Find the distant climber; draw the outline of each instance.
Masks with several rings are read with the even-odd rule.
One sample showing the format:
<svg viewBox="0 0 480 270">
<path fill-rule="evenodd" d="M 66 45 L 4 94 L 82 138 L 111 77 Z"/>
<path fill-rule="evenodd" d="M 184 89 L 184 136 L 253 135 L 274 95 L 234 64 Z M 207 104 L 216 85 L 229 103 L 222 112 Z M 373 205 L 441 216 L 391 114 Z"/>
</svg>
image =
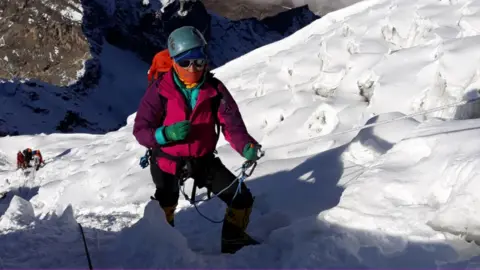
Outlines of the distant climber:
<svg viewBox="0 0 480 270">
<path fill-rule="evenodd" d="M 41 165 L 45 165 L 45 161 L 44 161 L 42 156 L 40 150 L 32 150 L 31 148 L 27 148 L 22 151 L 18 151 L 17 156 L 17 169 L 25 169 L 31 167 L 32 167 L 31 163 L 32 159 L 34 162 L 33 166 L 36 168 L 37 172 L 41 166 Z"/>
<path fill-rule="evenodd" d="M 236 180 L 236 176 L 227 169 L 215 152 L 219 134 L 215 129 L 221 127 L 221 131 L 234 150 L 250 161 L 257 161 L 262 148 L 248 132 L 236 103 L 226 86 L 208 71 L 208 58 L 205 50 L 206 42 L 200 31 L 190 26 L 184 26 L 172 32 L 167 42 L 169 55 L 173 58 L 173 67 L 148 88 L 141 101 L 134 121 L 133 134 L 140 144 L 151 150 L 150 161 L 151 174 L 156 187 L 154 197 L 165 212 L 167 222 L 174 227 L 174 215 L 179 197 L 179 181 L 186 178 L 185 174 L 193 178 L 199 188 L 205 187 L 227 204 L 222 230 L 221 245 L 221 253 L 234 253 L 244 246 L 259 244 L 245 232 L 253 206 L 254 198 L 243 181 L 240 187 L 241 191 L 236 193 L 237 185 L 229 185 Z"/>
<path fill-rule="evenodd" d="M 25 159 L 24 156 L 21 151 L 18 151 L 17 156 L 17 169 L 25 169 L 26 167 Z"/>
</svg>

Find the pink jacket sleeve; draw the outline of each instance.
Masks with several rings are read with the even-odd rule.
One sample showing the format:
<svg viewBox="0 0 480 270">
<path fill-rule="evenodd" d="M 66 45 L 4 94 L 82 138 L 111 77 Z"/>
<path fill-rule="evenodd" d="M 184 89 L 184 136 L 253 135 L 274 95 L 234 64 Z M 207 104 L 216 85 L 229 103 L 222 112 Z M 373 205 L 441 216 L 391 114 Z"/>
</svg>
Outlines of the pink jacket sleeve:
<svg viewBox="0 0 480 270">
<path fill-rule="evenodd" d="M 219 83 L 218 90 L 222 96 L 222 98 L 218 110 L 218 117 L 220 124 L 222 132 L 226 140 L 229 142 L 233 149 L 243 156 L 243 150 L 246 144 L 251 143 L 257 143 L 257 141 L 249 134 L 247 130 L 240 112 L 238 106 L 232 96 L 226 88 L 223 83 Z"/>
<path fill-rule="evenodd" d="M 160 98 L 157 92 L 157 88 L 156 84 L 152 84 L 154 85 L 149 86 L 140 102 L 134 121 L 133 130 L 133 134 L 138 142 L 143 146 L 147 148 L 154 148 L 158 144 L 155 137 L 156 129 L 160 127 L 161 123 L 161 118 L 164 109 Z"/>
</svg>

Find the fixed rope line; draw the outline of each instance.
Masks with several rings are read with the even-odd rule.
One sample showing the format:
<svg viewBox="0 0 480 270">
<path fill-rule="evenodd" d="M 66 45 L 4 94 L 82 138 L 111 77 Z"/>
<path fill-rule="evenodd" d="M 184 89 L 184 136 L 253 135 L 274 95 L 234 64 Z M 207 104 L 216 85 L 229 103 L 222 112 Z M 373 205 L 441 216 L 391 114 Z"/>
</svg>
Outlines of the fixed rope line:
<svg viewBox="0 0 480 270">
<path fill-rule="evenodd" d="M 93 268 L 90 255 L 86 241 L 85 236 L 83 229 L 83 228 L 80 223 L 77 222 L 78 225 L 82 236 L 85 252 L 87 259 L 89 267 L 90 270 L 93 270 Z"/>
<path fill-rule="evenodd" d="M 383 121 L 366 125 L 354 128 L 344 131 L 329 134 L 322 137 L 331 136 L 335 136 L 340 135 L 354 131 L 361 130 L 367 128 L 385 124 L 398 121 L 401 120 L 414 117 L 415 116 L 424 115 L 433 112 L 442 110 L 447 108 L 460 106 L 475 102 L 480 100 L 480 96 L 466 101 L 461 101 L 437 107 L 431 109 L 418 112 L 399 117 L 388 120 Z"/>
<path fill-rule="evenodd" d="M 209 221 L 213 223 L 223 223 L 224 219 L 217 221 L 210 218 L 201 213 L 197 206 L 197 202 L 205 202 L 217 197 L 227 190 L 232 187 L 234 183 L 238 182 L 236 190 L 233 196 L 231 201 L 227 204 L 229 208 L 237 195 L 237 194 L 241 193 L 241 185 L 244 183 L 245 179 L 252 175 L 257 165 L 257 161 L 247 161 L 242 164 L 242 166 L 235 171 L 241 170 L 240 175 L 235 178 L 229 185 L 211 197 L 207 199 L 196 200 L 193 198 L 189 199 L 188 195 L 185 192 L 185 186 L 181 187 L 180 180 L 179 183 L 179 188 L 182 193 L 186 199 L 190 201 L 191 204 L 193 204 L 197 212 L 203 217 Z M 260 150 L 260 156 L 258 156 L 259 159 L 265 155 L 264 151 Z M 246 172 L 249 170 L 250 168 L 250 172 Z M 195 187 L 195 181 L 194 183 L 194 189 Z M 191 195 L 194 196 L 196 195 Z"/>
<path fill-rule="evenodd" d="M 418 112 L 387 120 L 382 121 L 353 128 L 343 131 L 327 134 L 319 137 L 315 137 L 301 142 L 296 142 L 288 144 L 283 145 L 282 147 L 289 147 L 302 144 L 315 142 L 355 131 L 358 131 L 367 128 L 381 125 L 390 123 L 409 118 L 416 116 L 422 115 L 452 107 L 464 105 L 475 102 L 480 100 L 480 96 L 474 98 L 453 103 L 437 107 L 431 109 Z"/>
</svg>

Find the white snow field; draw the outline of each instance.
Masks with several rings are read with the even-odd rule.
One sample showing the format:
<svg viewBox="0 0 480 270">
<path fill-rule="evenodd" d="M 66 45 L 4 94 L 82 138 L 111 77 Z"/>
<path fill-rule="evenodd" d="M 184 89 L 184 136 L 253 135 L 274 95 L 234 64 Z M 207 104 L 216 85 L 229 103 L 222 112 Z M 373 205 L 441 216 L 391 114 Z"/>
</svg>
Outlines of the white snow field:
<svg viewBox="0 0 480 270">
<path fill-rule="evenodd" d="M 10 190 L 0 204 L 0 265 L 4 268 L 84 268 L 89 267 L 77 221 L 83 226 L 93 268 L 206 268 L 391 268 L 407 267 L 472 269 L 480 265 L 480 220 L 480 124 L 478 103 L 449 107 L 444 105 L 476 100 L 480 86 L 480 1 L 372 0 L 361 2 L 329 14 L 284 40 L 258 49 L 215 70 L 217 76 L 225 82 L 238 102 L 249 130 L 262 144 L 266 153 L 247 183 L 256 198 L 248 233 L 264 242 L 260 245 L 247 247 L 232 255 L 219 253 L 221 224 L 205 220 L 187 200 L 181 199 L 177 212 L 175 229 L 168 225 L 158 204 L 149 198 L 155 191 L 148 169 L 142 169 L 138 163 L 145 150 L 136 141 L 132 134 L 133 114 L 125 127 L 105 135 L 69 134 L 5 137 L 0 139 L 0 190 Z M 45 167 L 27 177 L 15 169 L 16 152 L 26 147 L 39 148 L 48 162 Z M 218 150 L 228 168 L 237 169 L 244 160 L 221 138 Z M 215 198 L 198 206 L 198 211 L 212 219 L 221 220 L 226 206 Z M 362 125 L 391 120 L 387 123 L 359 130 Z M 426 114 L 418 113 L 441 106 L 446 108 Z M 198 198 L 205 196 L 204 190 L 198 190 Z M 395 119 L 413 113 L 419 116 Z"/>
</svg>

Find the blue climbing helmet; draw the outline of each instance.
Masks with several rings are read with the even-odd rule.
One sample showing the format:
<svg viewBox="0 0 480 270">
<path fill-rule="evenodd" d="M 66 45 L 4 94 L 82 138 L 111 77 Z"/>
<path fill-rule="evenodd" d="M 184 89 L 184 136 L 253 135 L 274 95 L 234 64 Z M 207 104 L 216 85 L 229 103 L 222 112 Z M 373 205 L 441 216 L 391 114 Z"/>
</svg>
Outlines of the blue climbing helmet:
<svg viewBox="0 0 480 270">
<path fill-rule="evenodd" d="M 171 57 L 176 58 L 184 53 L 196 48 L 202 49 L 203 53 L 205 48 L 207 44 L 205 39 L 199 30 L 194 27 L 190 26 L 184 26 L 175 30 L 169 35 L 168 42 L 168 50 Z"/>
</svg>

